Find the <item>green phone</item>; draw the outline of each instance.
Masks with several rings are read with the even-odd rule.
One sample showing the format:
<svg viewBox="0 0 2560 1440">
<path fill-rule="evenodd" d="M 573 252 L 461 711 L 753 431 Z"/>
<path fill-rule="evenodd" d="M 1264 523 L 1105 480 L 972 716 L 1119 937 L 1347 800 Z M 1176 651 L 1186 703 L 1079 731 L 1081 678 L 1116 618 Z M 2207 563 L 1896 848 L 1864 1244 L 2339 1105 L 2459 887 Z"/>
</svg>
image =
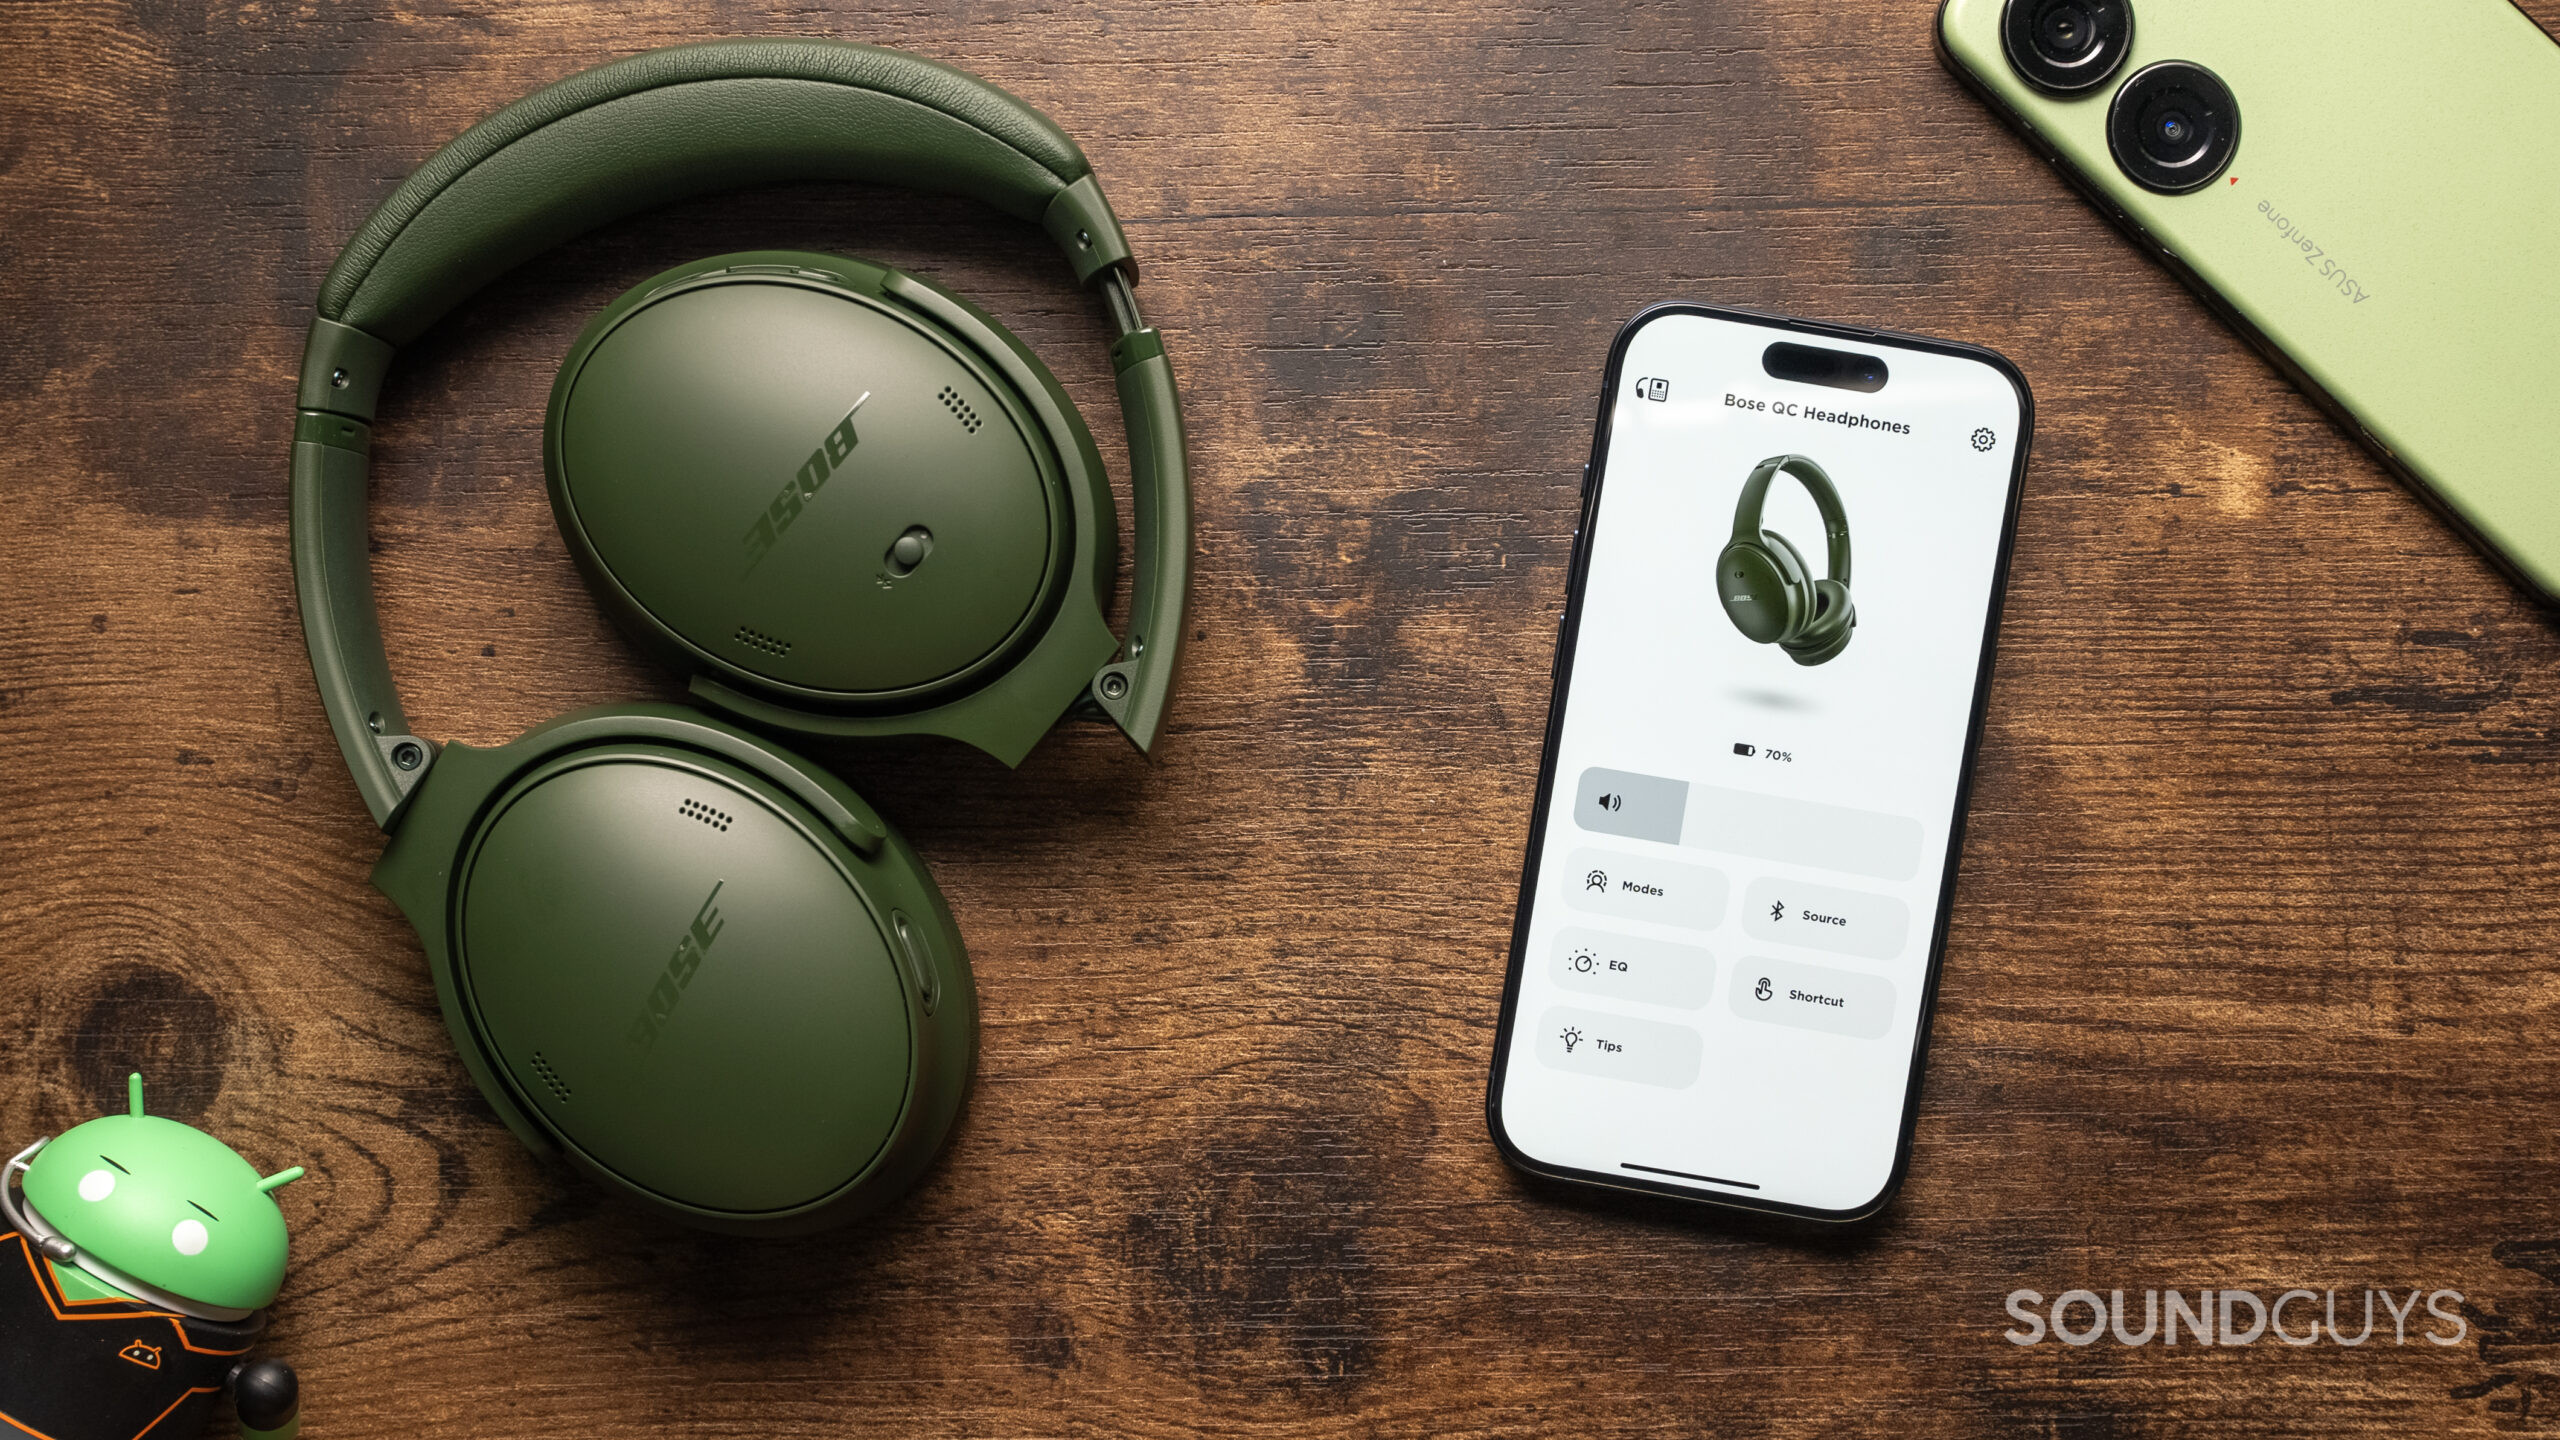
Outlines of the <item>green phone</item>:
<svg viewBox="0 0 2560 1440">
<path fill-rule="evenodd" d="M 2560 229 L 2560 46 L 2508 0 L 1944 0 L 1936 28 L 1944 62 L 2144 248 L 2166 264 L 2543 605 L 2560 607 L 2560 286 L 2549 266 Z"/>
</svg>

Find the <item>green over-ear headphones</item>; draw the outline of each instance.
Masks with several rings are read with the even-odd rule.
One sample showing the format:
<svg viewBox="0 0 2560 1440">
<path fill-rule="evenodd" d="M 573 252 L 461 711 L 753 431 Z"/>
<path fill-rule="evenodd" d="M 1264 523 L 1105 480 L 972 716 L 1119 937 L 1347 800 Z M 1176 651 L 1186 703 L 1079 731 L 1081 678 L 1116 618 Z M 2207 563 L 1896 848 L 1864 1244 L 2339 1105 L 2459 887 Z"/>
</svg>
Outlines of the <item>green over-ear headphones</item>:
<svg viewBox="0 0 2560 1440">
<path fill-rule="evenodd" d="M 849 1219 L 896 1195 L 921 1173 L 954 1121 L 975 1062 L 975 989 L 953 920 L 918 855 L 842 782 L 745 725 L 820 737 L 943 734 L 1014 764 L 1070 708 L 1105 715 L 1145 752 L 1164 720 L 1188 586 L 1189 500 L 1178 399 L 1159 335 L 1138 318 L 1128 243 L 1077 145 L 1042 114 L 975 76 L 894 51 L 830 41 L 731 41 L 655 51 L 573 76 L 499 112 L 445 146 L 373 213 L 327 274 L 304 358 L 292 466 L 296 582 L 312 664 L 340 747 L 373 816 L 393 835 L 373 875 L 420 931 L 447 1021 L 471 1074 L 509 1128 L 667 1214 L 714 1229 L 787 1234 Z M 641 208 L 739 185 L 814 177 L 970 195 L 1045 227 L 1081 282 L 1102 288 L 1119 335 L 1111 350 L 1129 439 L 1138 551 L 1126 645 L 1105 624 L 1118 550 L 1114 507 L 1094 442 L 1069 399 L 1033 353 L 982 311 L 923 281 L 865 262 L 796 252 L 730 255 L 683 266 L 635 287 L 586 329 L 554 385 L 544 443 L 551 498 L 572 552 L 609 611 L 686 673 L 701 706 L 614 705 L 557 719 L 500 748 L 438 747 L 411 733 L 388 670 L 369 578 L 366 520 L 369 425 L 392 354 L 488 280 L 539 251 Z"/>
<path fill-rule="evenodd" d="M 1718 557 L 1715 576 L 1718 597 L 1737 630 L 1756 643 L 1777 644 L 1799 665 L 1815 666 L 1835 658 L 1847 647 L 1857 620 L 1850 593 L 1851 547 L 1847 517 L 1837 489 L 1822 468 L 1807 456 L 1788 454 L 1765 459 L 1751 470 L 1738 499 L 1731 538 Z M 1762 527 L 1763 510 L 1770 482 L 1782 471 L 1795 477 L 1813 498 L 1823 519 L 1827 548 L 1827 578 L 1812 580 L 1803 557 L 1783 535 Z"/>
</svg>

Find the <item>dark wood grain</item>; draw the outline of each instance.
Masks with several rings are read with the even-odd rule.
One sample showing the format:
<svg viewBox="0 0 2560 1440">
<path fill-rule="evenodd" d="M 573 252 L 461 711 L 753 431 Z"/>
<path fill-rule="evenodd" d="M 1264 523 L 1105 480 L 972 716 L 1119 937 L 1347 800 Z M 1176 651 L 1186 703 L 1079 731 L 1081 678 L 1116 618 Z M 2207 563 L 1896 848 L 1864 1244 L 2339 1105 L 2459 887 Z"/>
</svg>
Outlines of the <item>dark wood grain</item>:
<svg viewBox="0 0 2560 1440">
<path fill-rule="evenodd" d="M 314 1176 L 286 1194 L 296 1260 L 272 1348 L 302 1371 L 314 1440 L 362 1436 L 2459 1435 L 2560 1429 L 2560 1068 L 2560 646 L 2550 625 L 2013 140 L 1935 64 L 1926 4 L 1803 0 L 1545 5 L 979 0 L 948 6 L 198 4 L 136 0 L 0 8 L 0 1137 L 53 1132 L 109 1106 L 138 1063 L 159 1107 Z M 289 583 L 283 467 L 300 333 L 333 250 L 405 172 L 474 119 L 547 80 L 650 45 L 743 31 L 826 34 L 904 46 L 975 69 L 1045 108 L 1085 142 L 1129 226 L 1189 398 L 1200 515 L 1194 644 L 1161 765 L 1091 728 L 1060 732 L 1017 774 L 940 744 L 845 752 L 842 767 L 928 854 L 970 940 L 987 1008 L 982 1076 L 948 1158 L 909 1201 L 870 1227 L 786 1247 L 707 1238 L 649 1223 L 521 1152 L 471 1089 L 441 1028 L 415 940 L 364 877 L 380 842 L 337 763 L 304 660 Z M 1528 1189 L 1494 1155 L 1480 1109 L 1575 500 L 1606 341 L 1625 315 L 1675 295 L 1943 334 L 2000 348 L 2033 379 L 2040 415 L 1912 1177 L 1886 1221 L 1861 1238 L 1816 1242 Z M 503 279 L 406 357 L 380 426 L 376 569 L 394 658 L 426 734 L 489 743 L 576 705 L 672 691 L 590 605 L 547 512 L 537 444 L 550 371 L 585 318 L 638 277 L 719 249 L 796 245 L 879 257 L 961 289 L 1031 339 L 1097 417 L 1110 409 L 1101 317 L 1030 231 L 960 203 L 810 186 L 684 206 L 617 225 Z M 2471 1317 L 2463 1345 L 2162 1350 L 2004 1343 L 2013 1288 L 2456 1288 Z"/>
</svg>

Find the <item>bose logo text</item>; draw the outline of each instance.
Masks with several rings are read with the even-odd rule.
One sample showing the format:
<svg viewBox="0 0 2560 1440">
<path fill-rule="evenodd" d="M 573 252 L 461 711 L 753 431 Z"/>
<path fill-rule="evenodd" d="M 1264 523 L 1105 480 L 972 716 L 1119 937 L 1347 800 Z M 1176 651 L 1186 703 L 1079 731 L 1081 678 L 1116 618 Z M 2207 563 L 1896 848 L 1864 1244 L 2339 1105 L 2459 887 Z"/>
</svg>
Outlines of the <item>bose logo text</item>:
<svg viewBox="0 0 2560 1440">
<path fill-rule="evenodd" d="M 644 1053 L 651 1049 L 725 924 L 715 902 L 726 881 L 722 879 L 713 886 L 646 999 L 641 1012 L 628 1034 L 633 1044 Z"/>
<path fill-rule="evenodd" d="M 778 492 L 755 523 L 745 533 L 746 573 L 752 573 L 836 470 L 840 468 L 858 443 L 853 416 L 872 395 L 866 390 Z"/>
</svg>

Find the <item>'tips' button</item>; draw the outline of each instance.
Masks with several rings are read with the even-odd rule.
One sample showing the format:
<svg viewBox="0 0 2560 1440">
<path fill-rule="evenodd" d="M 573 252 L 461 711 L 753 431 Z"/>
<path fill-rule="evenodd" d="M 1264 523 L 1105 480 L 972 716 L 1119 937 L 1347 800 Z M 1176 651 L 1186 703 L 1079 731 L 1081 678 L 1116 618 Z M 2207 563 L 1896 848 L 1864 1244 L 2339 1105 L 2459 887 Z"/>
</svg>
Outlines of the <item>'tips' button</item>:
<svg viewBox="0 0 2560 1440">
<path fill-rule="evenodd" d="M 1552 1007 L 1540 1018 L 1536 1046 L 1539 1058 L 1549 1069 L 1677 1089 L 1694 1084 L 1701 1068 L 1703 1044 L 1698 1032 L 1689 1028 L 1566 1007 Z"/>
</svg>

